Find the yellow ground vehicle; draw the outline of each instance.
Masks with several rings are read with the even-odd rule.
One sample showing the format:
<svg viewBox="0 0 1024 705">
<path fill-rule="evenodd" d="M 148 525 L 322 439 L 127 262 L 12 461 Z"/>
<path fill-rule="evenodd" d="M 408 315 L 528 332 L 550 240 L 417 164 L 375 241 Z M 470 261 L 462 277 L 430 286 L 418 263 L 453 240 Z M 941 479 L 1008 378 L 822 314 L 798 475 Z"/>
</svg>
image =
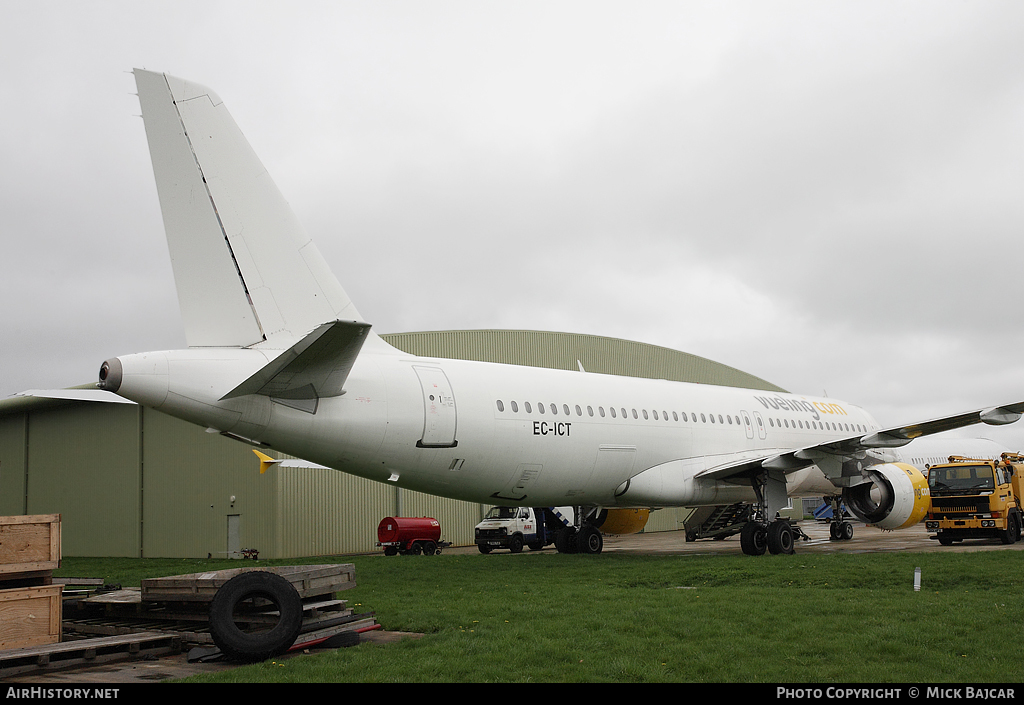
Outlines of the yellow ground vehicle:
<svg viewBox="0 0 1024 705">
<path fill-rule="evenodd" d="M 999 460 L 969 458 L 951 455 L 948 463 L 933 465 L 929 470 L 928 479 L 931 505 L 925 522 L 928 532 L 935 532 L 940 543 L 945 546 L 967 538 L 998 538 L 1005 544 L 1012 544 L 1021 538 L 1022 522 L 1022 490 L 1024 486 L 1024 455 L 1013 453 L 1003 453 Z"/>
</svg>

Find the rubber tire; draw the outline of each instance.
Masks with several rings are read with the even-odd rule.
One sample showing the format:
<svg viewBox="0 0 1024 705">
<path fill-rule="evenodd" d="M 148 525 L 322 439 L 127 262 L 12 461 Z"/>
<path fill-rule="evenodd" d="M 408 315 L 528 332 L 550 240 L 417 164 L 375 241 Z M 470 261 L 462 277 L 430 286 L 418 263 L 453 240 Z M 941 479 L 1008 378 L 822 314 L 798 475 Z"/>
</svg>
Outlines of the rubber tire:
<svg viewBox="0 0 1024 705">
<path fill-rule="evenodd" d="M 767 532 L 767 545 L 768 551 L 774 555 L 790 555 L 795 553 L 793 532 L 789 522 L 782 520 L 778 520 L 769 524 Z"/>
<path fill-rule="evenodd" d="M 432 541 L 427 541 L 423 543 L 423 555 L 429 556 L 433 556 L 437 551 L 437 544 Z"/>
<path fill-rule="evenodd" d="M 577 552 L 578 546 L 576 539 L 577 530 L 573 527 L 567 527 L 557 532 L 555 543 L 556 548 L 559 553 L 573 554 Z"/>
<path fill-rule="evenodd" d="M 830 540 L 837 541 L 843 539 L 842 534 L 840 530 L 840 524 L 836 522 L 831 522 L 829 531 L 830 535 Z"/>
<path fill-rule="evenodd" d="M 599 529 L 589 524 L 585 524 L 578 533 L 576 538 L 577 546 L 577 552 L 582 554 L 595 555 L 600 554 L 603 549 L 603 537 Z"/>
<path fill-rule="evenodd" d="M 938 539 L 939 543 L 944 546 L 949 546 L 953 544 L 954 540 L 952 537 L 946 536 L 942 534 L 938 534 Z"/>
<path fill-rule="evenodd" d="M 523 549 L 524 544 L 522 535 L 516 534 L 509 541 L 509 549 L 511 553 L 516 554 L 521 553 Z"/>
<path fill-rule="evenodd" d="M 481 554 L 488 554 L 492 551 L 492 547 L 488 545 L 484 544 L 478 544 L 478 549 Z"/>
<path fill-rule="evenodd" d="M 849 522 L 844 521 L 840 525 L 840 538 L 843 540 L 852 540 L 854 533 L 854 529 L 853 525 Z"/>
<path fill-rule="evenodd" d="M 244 662 L 258 662 L 285 652 L 293 645 L 301 629 L 303 618 L 302 600 L 295 588 L 288 580 L 276 574 L 264 571 L 249 571 L 231 578 L 215 594 L 209 609 L 210 631 L 216 645 L 229 660 Z M 277 606 L 280 613 L 280 620 L 271 630 L 254 633 L 245 633 L 234 623 L 233 612 L 239 603 L 251 597 L 261 597 L 269 600 Z"/>
<path fill-rule="evenodd" d="M 740 537 L 741 547 L 745 555 L 759 556 L 764 554 L 767 548 L 766 531 L 764 525 L 753 521 L 745 524 L 740 533 Z"/>
</svg>

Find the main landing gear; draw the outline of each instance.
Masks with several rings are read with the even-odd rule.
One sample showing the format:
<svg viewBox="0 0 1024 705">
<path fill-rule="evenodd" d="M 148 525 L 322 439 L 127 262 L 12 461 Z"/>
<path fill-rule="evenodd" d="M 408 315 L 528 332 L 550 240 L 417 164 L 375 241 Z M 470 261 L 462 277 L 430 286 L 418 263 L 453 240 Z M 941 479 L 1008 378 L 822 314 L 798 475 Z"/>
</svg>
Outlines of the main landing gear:
<svg viewBox="0 0 1024 705">
<path fill-rule="evenodd" d="M 794 554 L 796 537 L 804 535 L 798 527 L 793 526 L 788 519 L 777 519 L 767 523 L 755 520 L 748 522 L 740 532 L 741 547 L 744 554 L 757 556 L 764 555 L 766 551 L 774 555 L 781 554 Z"/>
<path fill-rule="evenodd" d="M 779 518 L 778 513 L 788 502 L 784 477 L 772 477 L 769 472 L 751 479 L 757 501 L 752 518 L 743 528 L 740 533 L 741 548 L 744 554 L 756 556 L 764 555 L 766 551 L 772 554 L 795 554 L 795 542 L 797 538 L 807 538 L 803 531 L 786 519 Z M 769 522 L 768 517 L 773 517 Z"/>
</svg>

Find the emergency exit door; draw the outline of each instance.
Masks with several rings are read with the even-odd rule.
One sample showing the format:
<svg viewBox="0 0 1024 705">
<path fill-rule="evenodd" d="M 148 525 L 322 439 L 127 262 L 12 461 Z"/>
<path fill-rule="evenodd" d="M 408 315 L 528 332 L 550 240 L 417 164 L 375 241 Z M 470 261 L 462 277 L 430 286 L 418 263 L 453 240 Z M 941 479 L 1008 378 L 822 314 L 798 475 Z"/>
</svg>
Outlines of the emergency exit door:
<svg viewBox="0 0 1024 705">
<path fill-rule="evenodd" d="M 424 427 L 422 437 L 417 443 L 417 447 L 457 447 L 456 435 L 457 417 L 455 400 L 448 379 L 441 368 L 414 366 L 422 390 L 424 407 Z"/>
</svg>

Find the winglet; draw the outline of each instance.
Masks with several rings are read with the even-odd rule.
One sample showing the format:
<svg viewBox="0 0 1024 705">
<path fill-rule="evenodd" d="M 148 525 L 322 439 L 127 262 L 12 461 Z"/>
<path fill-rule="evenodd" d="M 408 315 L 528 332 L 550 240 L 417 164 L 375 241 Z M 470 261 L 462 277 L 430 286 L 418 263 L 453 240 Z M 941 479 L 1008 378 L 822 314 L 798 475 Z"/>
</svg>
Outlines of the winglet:
<svg viewBox="0 0 1024 705">
<path fill-rule="evenodd" d="M 264 474 L 266 470 L 275 465 L 280 463 L 281 461 L 273 458 L 255 449 L 253 449 L 254 454 L 260 459 L 260 474 Z"/>
</svg>

